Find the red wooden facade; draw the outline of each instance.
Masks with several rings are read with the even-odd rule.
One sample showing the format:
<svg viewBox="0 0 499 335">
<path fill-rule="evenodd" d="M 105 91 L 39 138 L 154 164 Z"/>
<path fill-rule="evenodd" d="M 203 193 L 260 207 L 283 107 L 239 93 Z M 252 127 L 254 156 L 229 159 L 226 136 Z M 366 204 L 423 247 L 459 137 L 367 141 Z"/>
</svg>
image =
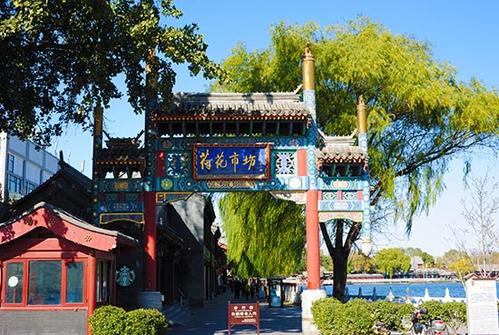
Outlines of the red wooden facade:
<svg viewBox="0 0 499 335">
<path fill-rule="evenodd" d="M 0 225 L 0 266 L 1 270 L 0 287 L 0 311 L 28 311 L 87 310 L 87 316 L 91 315 L 94 309 L 102 304 L 114 303 L 116 298 L 116 256 L 119 251 L 138 245 L 136 240 L 117 232 L 98 228 L 72 216 L 61 210 L 45 203 L 40 203 L 18 218 Z"/>
</svg>

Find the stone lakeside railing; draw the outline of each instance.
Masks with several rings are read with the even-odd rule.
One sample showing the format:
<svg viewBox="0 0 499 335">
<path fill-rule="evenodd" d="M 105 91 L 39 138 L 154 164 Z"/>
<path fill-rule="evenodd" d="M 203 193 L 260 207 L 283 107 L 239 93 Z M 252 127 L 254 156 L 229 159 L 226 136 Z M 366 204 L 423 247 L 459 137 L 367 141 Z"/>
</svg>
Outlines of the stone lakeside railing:
<svg viewBox="0 0 499 335">
<path fill-rule="evenodd" d="M 403 303 L 410 303 L 417 306 L 424 302 L 429 301 L 452 302 L 459 302 L 466 303 L 466 298 L 462 297 L 451 297 L 449 288 L 446 288 L 444 297 L 430 296 L 428 287 L 424 291 L 424 296 L 410 296 L 408 289 L 405 296 L 395 296 L 391 287 L 387 295 L 378 295 L 374 287 L 372 295 L 366 295 L 362 293 L 362 289 L 360 286 L 356 294 L 352 294 L 347 288 L 346 297 L 347 301 L 351 299 L 363 299 L 373 301 L 382 300 L 393 301 Z M 285 282 L 284 290 L 284 301 L 287 303 L 299 303 L 300 295 L 300 284 L 295 283 Z"/>
<path fill-rule="evenodd" d="M 429 301 L 452 302 L 466 302 L 466 298 L 456 297 L 451 297 L 450 292 L 448 288 L 445 289 L 445 297 L 434 297 L 430 296 L 428 288 L 425 288 L 425 292 L 423 297 L 419 296 L 410 296 L 409 292 L 403 297 L 396 297 L 393 293 L 392 288 L 390 288 L 388 293 L 386 296 L 382 295 L 377 295 L 376 288 L 373 288 L 373 294 L 369 295 L 362 295 L 362 287 L 359 287 L 357 295 L 351 294 L 347 291 L 347 300 L 358 298 L 363 299 L 374 301 L 379 300 L 395 301 L 397 302 L 410 303 L 417 306 L 424 302 Z"/>
<path fill-rule="evenodd" d="M 450 292 L 448 288 L 445 289 L 445 297 L 434 297 L 430 296 L 428 288 L 425 288 L 425 292 L 423 297 L 417 296 L 410 296 L 408 292 L 405 297 L 396 297 L 393 293 L 392 289 L 390 287 L 388 294 L 385 296 L 382 295 L 380 296 L 376 294 L 376 288 L 373 289 L 373 295 L 362 295 L 362 290 L 359 286 L 358 294 L 356 295 L 349 294 L 347 289 L 347 300 L 358 298 L 374 301 L 377 300 L 383 300 L 410 303 L 416 306 L 424 302 L 428 301 L 451 302 L 459 302 L 466 303 L 466 297 L 451 297 Z M 497 300 L 499 304 L 499 297 Z"/>
</svg>

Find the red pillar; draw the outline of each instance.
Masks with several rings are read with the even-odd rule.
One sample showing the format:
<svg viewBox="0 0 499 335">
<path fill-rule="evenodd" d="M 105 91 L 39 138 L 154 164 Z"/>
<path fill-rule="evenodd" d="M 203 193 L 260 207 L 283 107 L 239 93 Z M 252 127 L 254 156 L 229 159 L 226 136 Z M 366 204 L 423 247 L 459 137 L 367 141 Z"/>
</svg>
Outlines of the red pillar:
<svg viewBox="0 0 499 335">
<path fill-rule="evenodd" d="M 306 245 L 307 267 L 307 289 L 320 289 L 320 251 L 319 228 L 318 203 L 318 190 L 307 190 L 306 197 Z"/>
<path fill-rule="evenodd" d="M 97 264 L 95 256 L 93 252 L 88 256 L 87 283 L 87 290 L 88 298 L 87 302 L 88 306 L 88 319 L 92 315 L 95 309 L 96 305 L 96 270 Z M 87 334 L 91 335 L 91 328 L 89 323 L 87 321 Z"/>
<path fill-rule="evenodd" d="M 157 255 L 156 244 L 157 238 L 156 213 L 155 192 L 144 192 L 144 211 L 145 215 L 144 240 L 144 255 L 145 259 L 144 274 L 144 289 L 147 291 L 157 291 Z"/>
</svg>

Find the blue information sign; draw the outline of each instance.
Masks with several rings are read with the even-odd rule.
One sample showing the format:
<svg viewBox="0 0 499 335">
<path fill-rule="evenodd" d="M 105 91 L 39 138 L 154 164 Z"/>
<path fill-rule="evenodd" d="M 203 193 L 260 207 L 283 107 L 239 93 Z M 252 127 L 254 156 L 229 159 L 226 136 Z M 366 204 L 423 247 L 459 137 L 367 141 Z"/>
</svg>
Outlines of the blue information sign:
<svg viewBox="0 0 499 335">
<path fill-rule="evenodd" d="M 193 175 L 194 179 L 223 179 L 227 180 L 242 179 L 268 179 L 270 176 L 270 144 L 249 144 L 251 145 L 235 144 L 220 145 L 214 144 L 195 144 L 193 151 Z"/>
</svg>

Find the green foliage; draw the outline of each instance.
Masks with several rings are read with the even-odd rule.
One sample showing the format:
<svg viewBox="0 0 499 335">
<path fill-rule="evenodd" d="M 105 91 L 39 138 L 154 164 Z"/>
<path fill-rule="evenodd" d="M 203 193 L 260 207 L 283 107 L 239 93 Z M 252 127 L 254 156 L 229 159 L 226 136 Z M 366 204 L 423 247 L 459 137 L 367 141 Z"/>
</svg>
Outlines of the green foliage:
<svg viewBox="0 0 499 335">
<path fill-rule="evenodd" d="M 262 277 L 268 277 L 274 275 L 286 275 L 294 273 L 299 267 L 305 242 L 305 228 L 303 211 L 302 207 L 291 202 L 276 199 L 268 193 L 228 193 L 220 202 L 221 213 L 229 247 L 227 255 L 228 261 L 232 263 L 236 273 L 241 279 L 255 276 Z"/>
<path fill-rule="evenodd" d="M 401 323 L 403 317 L 412 314 L 415 308 L 410 304 L 402 304 L 385 301 L 377 301 L 369 304 L 369 307 L 373 314 L 375 321 L 380 321 L 384 323 L 388 329 L 400 331 L 404 330 Z"/>
<path fill-rule="evenodd" d="M 320 258 L 320 262 L 321 268 L 322 266 L 325 271 L 333 271 L 333 261 L 331 257 L 327 255 L 322 254 L 322 251 L 321 253 Z"/>
<path fill-rule="evenodd" d="M 124 334 L 127 335 L 162 335 L 166 333 L 168 325 L 165 317 L 159 310 L 153 309 L 137 309 L 127 313 L 127 323 Z"/>
<path fill-rule="evenodd" d="M 499 127 L 499 96 L 497 91 L 488 89 L 476 80 L 466 83 L 458 81 L 456 69 L 433 58 L 431 49 L 428 44 L 407 36 L 395 34 L 384 27 L 365 18 L 361 18 L 344 25 L 334 25 L 322 28 L 313 22 L 300 26 L 281 23 L 271 28 L 271 43 L 266 50 L 248 51 L 243 44 L 237 45 L 223 62 L 222 67 L 227 74 L 227 80 L 216 82 L 211 89 L 215 91 L 256 92 L 268 91 L 294 91 L 302 81 L 301 59 L 305 44 L 310 43 L 316 62 L 316 96 L 318 124 L 326 134 L 349 135 L 356 127 L 356 107 L 359 96 L 363 96 L 367 106 L 369 130 L 369 156 L 371 195 L 371 204 L 381 209 L 395 210 L 394 220 L 404 220 L 408 233 L 411 229 L 413 216 L 428 211 L 443 189 L 443 176 L 451 159 L 480 145 L 494 145 Z M 332 241 L 344 241 L 342 229 L 334 231 L 339 236 Z M 351 240 L 344 243 L 351 245 L 360 234 L 349 234 Z M 358 225 L 350 225 L 350 232 L 358 229 Z M 343 274 L 335 273 L 336 278 L 346 278 Z M 348 253 L 340 257 L 346 262 Z M 340 250 L 344 245 L 332 245 Z M 247 201 L 254 204 L 254 200 L 248 197 Z"/>
<path fill-rule="evenodd" d="M 448 264 L 448 269 L 456 274 L 456 277 L 462 281 L 464 281 L 464 277 L 469 273 L 474 271 L 474 267 L 472 262 L 468 255 L 466 256 Z"/>
<path fill-rule="evenodd" d="M 373 326 L 378 321 L 384 322 L 388 329 L 400 332 L 404 330 L 402 324 L 402 319 L 412 315 L 415 307 L 410 304 L 404 304 L 382 301 L 370 302 L 366 300 L 356 299 L 344 304 L 333 298 L 325 298 L 315 301 L 312 307 L 312 312 L 315 324 L 323 335 L 337 335 L 374 334 Z M 454 302 L 448 303 L 441 303 L 437 301 L 424 302 L 420 307 L 427 307 L 429 312 L 428 316 L 432 319 L 440 318 L 454 331 L 466 324 L 466 304 Z"/>
<path fill-rule="evenodd" d="M 333 261 L 331 257 L 323 254 L 322 249 L 320 252 L 320 266 L 326 271 L 333 271 Z M 296 270 L 296 272 L 302 272 L 307 271 L 306 266 L 306 250 L 304 249 L 302 253 L 301 259 L 299 264 Z"/>
<path fill-rule="evenodd" d="M 447 267 L 452 263 L 457 261 L 463 258 L 468 257 L 466 253 L 467 252 L 457 250 L 455 249 L 451 249 L 447 251 L 442 256 L 437 258 L 437 263 L 438 265 L 443 267 Z"/>
<path fill-rule="evenodd" d="M 119 307 L 113 306 L 103 306 L 96 309 L 89 319 L 89 321 L 93 335 L 120 335 L 124 334 L 127 321 L 127 314 L 125 310 Z"/>
<path fill-rule="evenodd" d="M 166 318 L 160 311 L 153 309 L 139 309 L 126 312 L 123 308 L 112 306 L 103 306 L 96 309 L 89 320 L 92 330 L 92 334 L 97 335 L 161 335 L 165 334 L 168 326 Z"/>
<path fill-rule="evenodd" d="M 428 316 L 432 319 L 442 319 L 454 332 L 456 335 L 458 329 L 466 324 L 467 319 L 466 314 L 466 303 L 454 302 L 443 303 L 436 301 L 429 301 L 424 303 L 420 306 L 428 309 Z"/>
<path fill-rule="evenodd" d="M 316 84 L 318 123 L 326 133 L 338 135 L 350 134 L 356 127 L 356 105 L 359 95 L 363 96 L 369 112 L 369 147 L 371 184 L 373 188 L 372 204 L 382 206 L 391 206 L 396 209 L 395 219 L 404 219 L 410 232 L 413 216 L 429 209 L 443 188 L 442 179 L 450 159 L 480 144 L 490 144 L 489 138 L 498 134 L 499 106 L 499 97 L 496 91 L 489 90 L 476 80 L 467 83 L 459 82 L 456 70 L 448 64 L 435 60 L 428 44 L 403 35 L 394 34 L 381 25 L 362 18 L 343 25 L 334 25 L 322 28 L 316 23 L 308 23 L 302 26 L 281 23 L 271 28 L 271 45 L 265 50 L 249 51 L 241 44 L 236 46 L 222 64 L 229 80 L 214 83 L 213 90 L 245 92 L 260 91 L 293 91 L 301 82 L 300 60 L 305 45 L 310 41 L 316 61 Z"/>
<path fill-rule="evenodd" d="M 368 302 L 364 300 L 352 300 L 344 304 L 333 298 L 323 298 L 313 303 L 312 310 L 314 321 L 322 335 L 362 335 L 373 334 L 373 326 L 376 321 L 373 314 L 369 308 Z"/>
<path fill-rule="evenodd" d="M 405 272 L 410 269 L 410 257 L 405 254 L 402 248 L 387 248 L 379 251 L 374 257 L 374 263 L 378 269 L 387 275 L 391 278 L 395 272 L 400 271 Z"/>
<path fill-rule="evenodd" d="M 372 273 L 374 269 L 374 266 L 373 261 L 370 257 L 366 256 L 359 252 L 355 252 L 350 255 L 348 261 L 348 272 L 351 273 Z"/>
<path fill-rule="evenodd" d="M 136 113 L 143 112 L 146 106 L 145 77 L 145 63 L 152 49 L 160 58 L 151 67 L 158 72 L 159 102 L 163 108 L 168 108 L 175 76 L 171 64 L 187 63 L 192 74 L 202 73 L 209 79 L 220 73 L 218 67 L 207 58 L 206 53 L 207 46 L 194 23 L 181 27 L 164 25 L 181 16 L 182 12 L 174 6 L 173 0 L 154 1 L 150 0 L 135 1 L 123 0 L 89 0 L 73 1 L 7 0 L 0 3 L 0 72 L 6 80 L 0 81 L 0 131 L 7 131 L 24 139 L 29 137 L 41 145 L 49 144 L 51 136 L 60 135 L 65 124 L 73 122 L 88 126 L 91 121 L 91 112 L 96 103 L 101 103 L 108 108 L 110 100 L 120 98 L 125 94 Z M 120 92 L 115 83 L 117 78 L 125 82 L 127 92 Z"/>
<path fill-rule="evenodd" d="M 433 256 L 428 253 L 424 252 L 421 255 L 421 257 L 426 267 L 427 266 L 433 266 L 435 264 L 435 260 Z"/>
</svg>

